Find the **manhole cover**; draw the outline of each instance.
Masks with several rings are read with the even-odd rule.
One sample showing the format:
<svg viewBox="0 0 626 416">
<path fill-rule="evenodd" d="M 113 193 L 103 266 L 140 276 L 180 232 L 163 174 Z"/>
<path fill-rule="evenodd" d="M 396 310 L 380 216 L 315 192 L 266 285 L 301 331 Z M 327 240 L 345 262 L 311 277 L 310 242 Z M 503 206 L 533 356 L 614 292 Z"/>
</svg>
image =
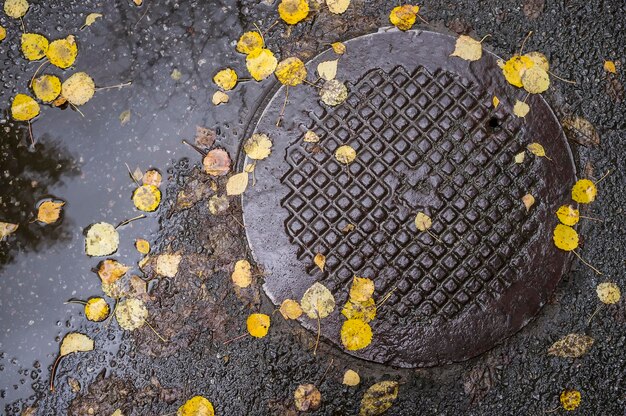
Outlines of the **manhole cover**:
<svg viewBox="0 0 626 416">
<path fill-rule="evenodd" d="M 268 134 L 275 144 L 271 156 L 256 166 L 256 185 L 249 188 L 243 198 L 245 225 L 254 259 L 266 269 L 264 290 L 277 306 L 286 298 L 300 300 L 305 290 L 318 280 L 335 294 L 338 308 L 321 323 L 322 335 L 340 346 L 341 313 L 354 275 L 375 280 L 375 300 L 392 293 L 371 323 L 374 335 L 371 346 L 351 354 L 369 360 L 405 367 L 428 366 L 467 359 L 484 352 L 525 325 L 545 303 L 565 269 L 568 257 L 551 244 L 557 206 L 569 201 L 569 190 L 575 179 L 574 162 L 559 124 L 548 105 L 539 95 L 527 98 L 532 111 L 524 120 L 511 115 L 515 99 L 523 100 L 526 94 L 507 84 L 492 54 L 485 52 L 482 59 L 473 63 L 450 57 L 456 38 L 436 33 L 389 31 L 361 37 L 347 42 L 347 53 L 340 58 L 337 78 L 346 82 L 350 95 L 344 104 L 332 108 L 320 103 L 316 89 L 305 85 L 291 88 L 283 126 L 275 127 L 286 95 L 281 87 L 263 109 L 251 131 Z M 541 142 L 552 161 L 527 153 L 524 163 L 516 164 L 513 158 L 531 142 Z M 346 168 L 335 160 L 334 151 L 345 143 L 357 150 L 358 158 Z M 413 220 L 420 210 L 433 218 L 432 234 L 417 231 Z M 307 64 L 311 76 L 320 61 L 338 58 L 329 50 Z M 316 252 L 327 257 L 325 273 L 320 271 L 312 262 Z M 307 130 L 314 130 L 321 139 L 318 144 L 304 143 L 303 136 Z M 527 213 L 521 198 L 529 192 L 537 201 Z M 317 322 L 303 316 L 300 323 L 316 332 Z M 495 94 L 501 101 L 496 110 L 491 102 Z M 354 230 L 344 233 L 347 224 L 354 224 Z"/>
</svg>

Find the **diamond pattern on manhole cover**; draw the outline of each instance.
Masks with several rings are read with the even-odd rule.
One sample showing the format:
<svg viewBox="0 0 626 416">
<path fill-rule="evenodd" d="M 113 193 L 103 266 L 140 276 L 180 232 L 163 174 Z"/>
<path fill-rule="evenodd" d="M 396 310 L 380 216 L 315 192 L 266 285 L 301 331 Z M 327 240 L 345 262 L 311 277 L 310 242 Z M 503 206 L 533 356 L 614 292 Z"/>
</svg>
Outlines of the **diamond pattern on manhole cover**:
<svg viewBox="0 0 626 416">
<path fill-rule="evenodd" d="M 466 359 L 484 351 L 521 328 L 544 304 L 566 267 L 567 257 L 551 245 L 551 231 L 557 221 L 553 213 L 566 196 L 575 176 L 571 156 L 556 118 L 541 97 L 530 97 L 531 113 L 525 120 L 513 116 L 511 108 L 519 92 L 506 84 L 492 54 L 486 53 L 480 61 L 471 64 L 448 56 L 454 48 L 454 38 L 430 32 L 388 33 L 369 35 L 348 42 L 348 54 L 340 63 L 339 77 L 348 84 L 348 100 L 335 108 L 321 104 L 313 87 L 292 88 L 283 127 L 275 127 L 285 92 L 280 88 L 259 116 L 253 131 L 270 134 L 275 145 L 271 158 L 258 164 L 255 185 L 244 194 L 244 217 L 250 246 L 257 262 L 266 269 L 265 291 L 277 305 L 287 298 L 299 300 L 305 290 L 317 280 L 334 292 L 339 308 L 321 324 L 323 336 L 340 345 L 341 311 L 354 276 L 370 277 L 376 284 L 375 298 L 389 297 L 371 324 L 375 337 L 370 347 L 349 353 L 369 360 L 408 367 L 433 365 Z M 530 158 L 523 164 L 515 164 L 513 158 L 532 141 L 542 142 L 554 162 Z M 347 166 L 338 163 L 333 152 L 344 143 L 356 149 L 357 159 Z M 424 212 L 434 220 L 429 233 L 417 231 L 414 222 L 416 212 Z M 312 259 L 318 252 L 327 256 L 324 273 L 314 266 Z M 301 136 L 311 129 L 321 138 L 318 144 L 304 143 Z M 539 201 L 528 212 L 520 200 L 528 192 Z M 329 56 L 329 51 L 308 63 L 309 72 Z M 303 326 L 316 330 L 316 323 L 302 317 Z M 493 109 L 493 95 L 499 96 L 502 105 Z"/>
</svg>

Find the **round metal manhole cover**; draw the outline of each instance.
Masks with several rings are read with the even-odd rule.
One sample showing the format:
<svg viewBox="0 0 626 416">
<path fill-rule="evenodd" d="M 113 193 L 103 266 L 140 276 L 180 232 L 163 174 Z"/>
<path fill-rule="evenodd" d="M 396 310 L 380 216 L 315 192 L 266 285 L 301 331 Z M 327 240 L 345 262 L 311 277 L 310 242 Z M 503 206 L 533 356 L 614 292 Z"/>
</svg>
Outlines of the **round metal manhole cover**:
<svg viewBox="0 0 626 416">
<path fill-rule="evenodd" d="M 558 206 L 569 201 L 569 190 L 575 179 L 573 161 L 562 130 L 551 109 L 539 95 L 527 98 L 531 111 L 524 120 L 511 114 L 515 99 L 523 100 L 526 94 L 507 84 L 497 64 L 497 57 L 485 51 L 481 60 L 472 63 L 451 56 L 456 41 L 453 37 L 431 32 L 406 32 L 389 31 L 365 36 L 346 42 L 348 52 L 340 58 L 337 78 L 346 83 L 350 94 L 344 103 L 332 108 L 321 103 L 316 89 L 306 85 L 290 88 L 286 113 L 281 126 L 276 126 L 286 93 L 282 86 L 262 109 L 249 133 L 267 133 L 275 143 L 270 157 L 256 164 L 256 182 L 243 196 L 244 219 L 249 243 L 256 261 L 266 270 L 264 289 L 276 306 L 286 299 L 300 300 L 305 290 L 317 281 L 329 288 L 337 300 L 337 309 L 321 323 L 322 335 L 342 348 L 339 334 L 344 318 L 341 314 L 354 276 L 368 277 L 375 281 L 375 300 L 392 293 L 370 323 L 374 336 L 367 348 L 349 353 L 360 358 L 403 367 L 429 366 L 467 359 L 484 352 L 525 325 L 546 302 L 567 266 L 568 256 L 554 247 L 552 237 Z M 530 142 L 541 142 L 551 160 L 527 153 L 523 164 L 513 160 Z M 356 149 L 357 159 L 347 166 L 338 163 L 333 152 L 344 143 Z M 414 220 L 419 211 L 433 218 L 431 233 L 417 231 Z M 320 62 L 339 58 L 328 50 L 306 64 L 311 76 Z M 324 273 L 313 264 L 313 257 L 319 252 L 327 257 Z M 305 143 L 302 136 L 310 129 L 320 137 L 319 143 Z M 537 202 L 527 211 L 521 199 L 532 193 Z M 317 322 L 302 316 L 300 323 L 316 332 Z M 493 109 L 493 96 L 498 96 L 501 105 Z"/>
</svg>

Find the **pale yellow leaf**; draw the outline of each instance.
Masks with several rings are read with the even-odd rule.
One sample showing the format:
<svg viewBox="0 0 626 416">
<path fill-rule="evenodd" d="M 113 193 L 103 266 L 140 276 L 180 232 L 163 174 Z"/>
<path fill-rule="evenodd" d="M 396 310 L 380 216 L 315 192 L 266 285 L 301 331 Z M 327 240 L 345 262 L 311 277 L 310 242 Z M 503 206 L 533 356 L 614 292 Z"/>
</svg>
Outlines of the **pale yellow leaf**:
<svg viewBox="0 0 626 416">
<path fill-rule="evenodd" d="M 243 193 L 246 189 L 248 185 L 249 179 L 249 175 L 247 172 L 243 172 L 234 175 L 229 178 L 226 185 L 226 189 L 227 195 L 232 196 L 239 195 Z"/>
<path fill-rule="evenodd" d="M 327 81 L 335 79 L 337 72 L 338 60 L 332 60 L 328 61 L 325 61 L 318 64 L 317 69 L 319 76 L 323 79 Z"/>
</svg>

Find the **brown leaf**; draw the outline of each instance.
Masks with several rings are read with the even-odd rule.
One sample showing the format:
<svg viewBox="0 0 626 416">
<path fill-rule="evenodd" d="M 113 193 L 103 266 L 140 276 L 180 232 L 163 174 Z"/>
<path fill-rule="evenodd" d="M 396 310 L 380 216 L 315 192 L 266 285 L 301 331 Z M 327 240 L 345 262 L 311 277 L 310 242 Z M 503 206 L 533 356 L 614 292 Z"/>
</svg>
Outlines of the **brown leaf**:
<svg viewBox="0 0 626 416">
<path fill-rule="evenodd" d="M 223 176 L 229 173 L 231 165 L 231 160 L 228 154 L 225 150 L 221 149 L 214 149 L 209 152 L 203 159 L 203 164 L 205 173 L 214 176 Z"/>
<path fill-rule="evenodd" d="M 204 127 L 196 126 L 196 131 L 195 144 L 200 147 L 208 148 L 212 147 L 216 139 L 216 133 L 214 130 Z"/>
<path fill-rule="evenodd" d="M 583 146 L 589 147 L 590 146 L 598 146 L 600 143 L 600 137 L 594 126 L 589 121 L 582 117 L 576 116 L 567 117 L 562 120 L 562 124 L 567 138 Z"/>
<path fill-rule="evenodd" d="M 525 16 L 532 20 L 536 19 L 540 16 L 544 9 L 545 5 L 545 0 L 525 0 L 522 9 Z"/>
<path fill-rule="evenodd" d="M 583 356 L 590 349 L 594 342 L 594 339 L 588 336 L 581 334 L 573 333 L 567 335 L 556 342 L 548 349 L 548 354 L 565 358 L 577 358 Z"/>
</svg>

